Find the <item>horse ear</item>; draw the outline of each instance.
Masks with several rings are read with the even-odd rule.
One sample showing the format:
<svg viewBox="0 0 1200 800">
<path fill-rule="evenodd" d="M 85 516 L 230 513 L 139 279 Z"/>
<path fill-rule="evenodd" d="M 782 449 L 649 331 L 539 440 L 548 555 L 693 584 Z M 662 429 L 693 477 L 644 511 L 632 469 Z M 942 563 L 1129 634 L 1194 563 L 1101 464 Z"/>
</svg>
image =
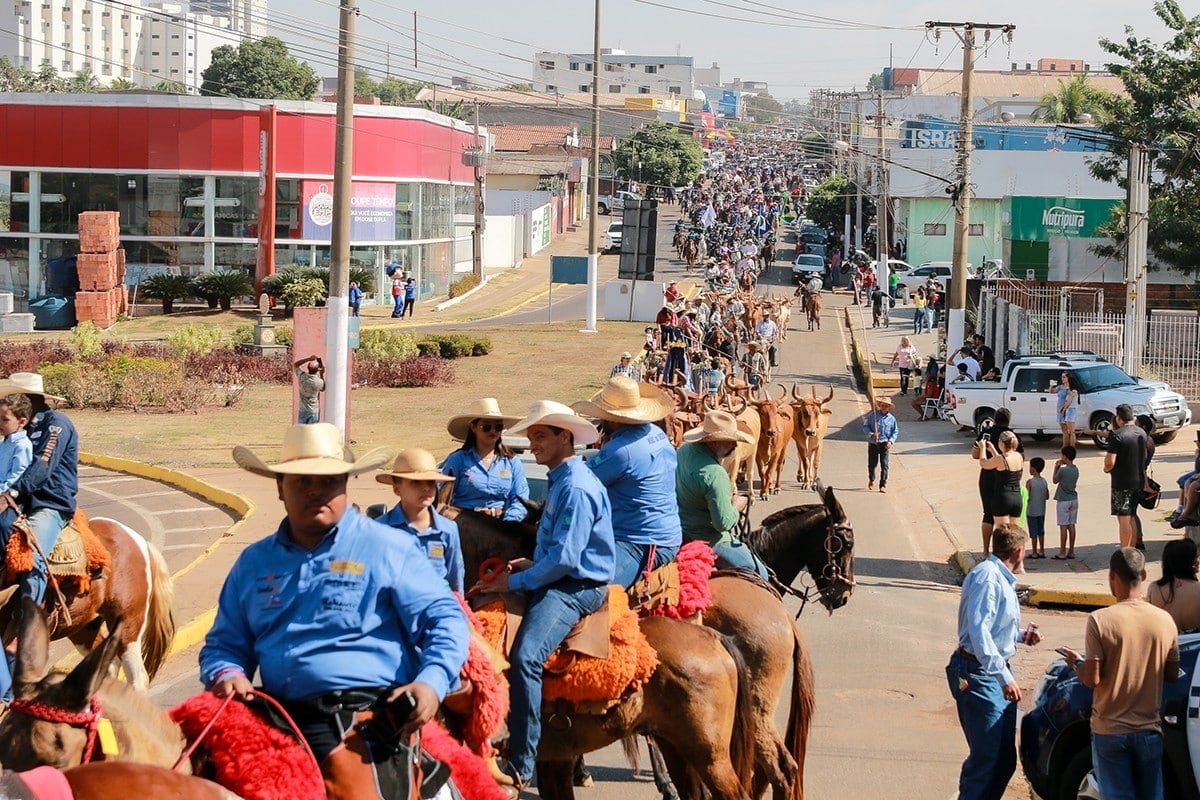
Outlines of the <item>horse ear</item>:
<svg viewBox="0 0 1200 800">
<path fill-rule="evenodd" d="M 121 634 L 125 623 L 121 619 L 99 647 L 91 651 L 67 676 L 60 685 L 58 697 L 63 706 L 71 708 L 85 708 L 96 693 L 103 682 L 110 674 L 110 668 L 117 655 L 121 642 Z"/>
<path fill-rule="evenodd" d="M 13 677 L 15 684 L 34 685 L 45 679 L 48 669 L 50 634 L 44 613 L 40 606 L 27 596 L 23 596 L 19 608 L 19 620 L 17 630 L 18 646 Z"/>
</svg>

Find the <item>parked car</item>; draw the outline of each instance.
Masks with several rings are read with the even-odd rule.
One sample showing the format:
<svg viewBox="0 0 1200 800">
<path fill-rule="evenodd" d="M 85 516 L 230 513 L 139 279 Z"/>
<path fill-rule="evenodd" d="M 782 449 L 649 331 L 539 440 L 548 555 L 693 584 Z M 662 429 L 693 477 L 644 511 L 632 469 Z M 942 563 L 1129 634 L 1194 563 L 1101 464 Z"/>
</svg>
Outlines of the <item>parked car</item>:
<svg viewBox="0 0 1200 800">
<path fill-rule="evenodd" d="M 825 264 L 827 265 L 829 261 L 829 254 L 827 245 L 821 244 L 810 243 L 802 245 L 803 252 L 810 255 L 820 256 Z"/>
<path fill-rule="evenodd" d="M 824 281 L 826 269 L 825 259 L 819 255 L 803 253 L 796 257 L 792 267 L 792 274 L 793 282 L 799 284 L 808 282 L 815 275 Z"/>
<path fill-rule="evenodd" d="M 888 264 L 889 270 L 893 270 L 902 277 L 910 273 L 913 268 L 913 266 L 902 260 L 888 258 Z M 877 265 L 877 260 L 873 259 L 869 261 L 869 267 L 872 272 L 876 271 Z"/>
<path fill-rule="evenodd" d="M 1079 389 L 1078 428 L 1104 432 L 1112 427 L 1117 404 L 1128 403 L 1136 416 L 1149 416 L 1153 422 L 1152 436 L 1157 443 L 1165 443 L 1174 439 L 1178 431 L 1191 423 L 1192 415 L 1186 399 L 1163 382 L 1134 379 L 1119 367 L 1090 352 L 1013 357 L 1004 363 L 1000 381 L 981 381 L 957 383 L 947 387 L 948 416 L 955 424 L 975 427 L 978 432 L 991 426 L 996 410 L 1007 407 L 1012 415 L 1011 427 L 1015 432 L 1032 434 L 1036 438 L 1048 439 L 1058 434 L 1056 386 L 1063 372 L 1069 372 Z M 1100 446 L 1100 438 L 1093 436 L 1095 443 Z"/>
<path fill-rule="evenodd" d="M 1019 751 L 1022 767 L 1036 794 L 1045 800 L 1099 800 L 1099 788 L 1092 770 L 1090 743 L 1093 691 L 1081 684 L 1077 674 L 1061 659 L 1057 659 L 1047 669 L 1036 692 L 1034 708 L 1022 718 Z M 1164 792 L 1166 800 L 1200 800 L 1195 770 L 1200 763 L 1200 716 L 1194 716 L 1200 706 L 1200 688 L 1195 669 L 1200 647 L 1200 633 L 1186 633 L 1179 636 L 1181 664 L 1179 679 L 1164 683 L 1160 718 L 1164 741 Z"/>
<path fill-rule="evenodd" d="M 619 221 L 611 221 L 604 232 L 602 239 L 602 251 L 609 253 L 619 253 L 621 248 L 622 240 L 623 223 Z"/>
<path fill-rule="evenodd" d="M 623 212 L 625 202 L 630 201 L 638 201 L 642 199 L 641 196 L 635 193 L 626 191 L 618 191 L 614 194 L 610 195 L 599 195 L 598 202 L 599 213 L 604 214 Z"/>
<path fill-rule="evenodd" d="M 900 276 L 900 285 L 906 288 L 910 293 L 914 293 L 916 289 L 924 285 L 930 277 L 943 283 L 949 279 L 952 273 L 952 262 L 926 262 L 921 265 L 907 271 Z"/>
</svg>

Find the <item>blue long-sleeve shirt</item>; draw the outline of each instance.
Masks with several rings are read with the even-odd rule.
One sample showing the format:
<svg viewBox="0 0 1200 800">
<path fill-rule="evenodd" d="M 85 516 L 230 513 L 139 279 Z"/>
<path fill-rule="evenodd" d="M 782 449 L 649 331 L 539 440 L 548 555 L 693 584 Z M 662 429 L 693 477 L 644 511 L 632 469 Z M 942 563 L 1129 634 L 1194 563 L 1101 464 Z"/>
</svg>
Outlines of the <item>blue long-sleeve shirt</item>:
<svg viewBox="0 0 1200 800">
<path fill-rule="evenodd" d="M 615 547 L 611 523 L 611 505 L 605 488 L 578 456 L 572 456 L 548 473 L 548 494 L 538 529 L 532 567 L 513 574 L 509 578 L 510 589 L 528 591 L 546 587 L 566 577 L 610 583 L 615 573 Z"/>
<path fill-rule="evenodd" d="M 469 639 L 467 621 L 459 605 L 413 539 L 367 518 L 349 506 L 339 521 L 312 552 L 292 542 L 286 518 L 274 534 L 251 545 L 239 556 L 221 590 L 216 618 L 200 654 L 200 677 L 207 687 L 232 670 L 251 677 L 257 668 L 265 691 L 283 700 L 304 700 L 342 689 L 399 686 L 418 680 L 431 686 L 441 700 L 465 663 Z"/>
<path fill-rule="evenodd" d="M 419 530 L 409 522 L 401 504 L 397 503 L 392 509 L 376 520 L 381 523 L 412 535 L 417 540 L 418 546 L 425 554 L 434 570 L 447 584 L 452 591 L 464 593 L 465 569 L 457 523 L 437 513 L 436 509 L 430 508 L 431 526 L 424 530 Z"/>
<path fill-rule="evenodd" d="M 0 440 L 0 493 L 7 491 L 25 471 L 32 462 L 33 458 L 33 447 L 24 429 L 16 431 Z"/>
<path fill-rule="evenodd" d="M 520 521 L 527 517 L 528 511 L 518 498 L 529 498 L 530 491 L 523 467 L 518 458 L 497 455 L 489 468 L 484 466 L 475 448 L 467 448 L 454 451 L 446 458 L 441 467 L 444 472 L 456 477 L 451 503 L 459 508 L 470 509 L 503 509 L 503 520 Z"/>
<path fill-rule="evenodd" d="M 977 658 L 984 671 L 1005 685 L 1015 680 L 1007 662 L 1015 655 L 1020 625 L 1019 603 L 1015 590 L 1016 577 L 996 555 L 991 555 L 968 573 L 963 582 L 958 614 L 958 645 Z"/>
<path fill-rule="evenodd" d="M 26 514 L 45 509 L 54 509 L 68 519 L 75 513 L 78 488 L 78 437 L 74 426 L 64 414 L 52 409 L 47 409 L 35 415 L 27 429 L 33 452 L 33 461 L 12 487 L 18 491 L 17 498 Z"/>
<path fill-rule="evenodd" d="M 682 531 L 675 488 L 676 452 L 663 430 L 649 423 L 622 426 L 586 464 L 606 488 L 612 509 L 612 527 L 615 540 L 644 545 L 651 544 L 664 547 L 678 547 L 682 541 Z"/>
<path fill-rule="evenodd" d="M 870 441 L 877 443 L 895 443 L 898 438 L 898 424 L 896 419 L 891 413 L 883 414 L 873 410 L 865 416 L 862 428 L 869 438 L 878 429 L 878 438 Z"/>
</svg>

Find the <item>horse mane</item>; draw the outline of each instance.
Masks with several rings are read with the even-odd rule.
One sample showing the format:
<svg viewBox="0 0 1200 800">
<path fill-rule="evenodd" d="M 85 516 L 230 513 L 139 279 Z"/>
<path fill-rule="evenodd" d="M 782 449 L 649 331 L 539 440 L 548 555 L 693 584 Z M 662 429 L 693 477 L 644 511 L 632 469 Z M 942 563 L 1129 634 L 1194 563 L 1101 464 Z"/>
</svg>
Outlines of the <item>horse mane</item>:
<svg viewBox="0 0 1200 800">
<path fill-rule="evenodd" d="M 824 504 L 808 504 L 783 509 L 773 513 L 762 520 L 760 527 L 752 530 L 747 537 L 747 543 L 760 558 L 769 564 L 777 562 L 794 544 L 793 526 L 798 523 L 803 529 L 812 524 L 807 518 L 819 513 L 824 514 L 825 508 Z M 818 532 L 824 533 L 823 525 Z"/>
<path fill-rule="evenodd" d="M 148 736 L 153 737 L 165 749 L 182 751 L 184 739 L 179 728 L 162 709 L 153 702 L 148 695 L 135 689 L 126 682 L 111 677 L 105 679 L 97 693 L 105 717 L 123 723 L 127 730 L 137 727 L 142 728 Z"/>
</svg>

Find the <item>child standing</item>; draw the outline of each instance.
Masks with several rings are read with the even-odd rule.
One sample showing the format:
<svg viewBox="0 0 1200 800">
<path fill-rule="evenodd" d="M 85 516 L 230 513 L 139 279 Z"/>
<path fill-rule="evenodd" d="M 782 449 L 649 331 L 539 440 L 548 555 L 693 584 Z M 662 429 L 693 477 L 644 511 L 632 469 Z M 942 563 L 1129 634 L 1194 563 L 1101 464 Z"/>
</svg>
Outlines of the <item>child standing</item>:
<svg viewBox="0 0 1200 800">
<path fill-rule="evenodd" d="M 1079 477 L 1079 470 L 1074 463 L 1077 453 L 1075 447 L 1068 445 L 1061 448 L 1061 456 L 1055 462 L 1052 480 L 1057 487 L 1054 496 L 1057 505 L 1056 510 L 1060 534 L 1060 544 L 1059 553 L 1052 558 L 1056 560 L 1075 559 L 1076 525 L 1078 514 L 1078 502 L 1077 485 Z"/>
<path fill-rule="evenodd" d="M 1030 534 L 1032 549 L 1031 558 L 1040 559 L 1046 558 L 1044 548 L 1046 508 L 1049 497 L 1048 483 L 1042 476 L 1046 464 L 1042 457 L 1034 457 L 1029 460 L 1030 477 L 1025 484 L 1027 492 L 1026 518 Z"/>
<path fill-rule="evenodd" d="M 378 482 L 391 485 L 400 501 L 395 507 L 379 518 L 379 522 L 398 529 L 414 536 L 436 572 L 445 579 L 451 590 L 461 594 L 464 590 L 465 570 L 457 524 L 441 515 L 432 507 L 437 496 L 438 484 L 452 482 L 456 478 L 439 472 L 434 456 L 426 450 L 414 448 L 399 451 L 392 472 L 375 476 Z"/>
</svg>

